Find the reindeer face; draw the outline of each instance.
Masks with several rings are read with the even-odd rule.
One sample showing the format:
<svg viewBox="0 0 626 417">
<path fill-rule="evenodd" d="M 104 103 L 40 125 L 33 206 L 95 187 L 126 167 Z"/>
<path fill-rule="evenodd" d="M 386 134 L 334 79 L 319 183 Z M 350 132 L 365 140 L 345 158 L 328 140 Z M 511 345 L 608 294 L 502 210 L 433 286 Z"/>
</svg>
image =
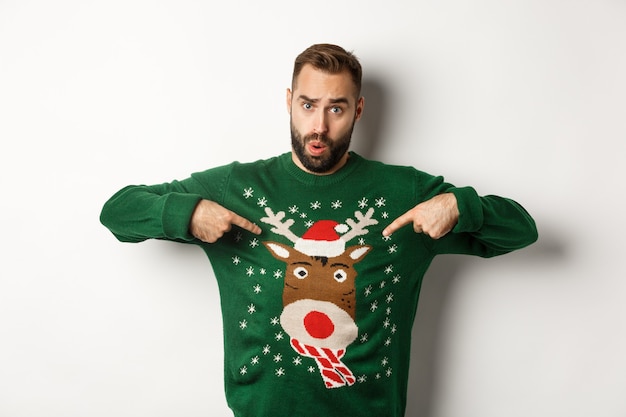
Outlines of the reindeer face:
<svg viewBox="0 0 626 417">
<path fill-rule="evenodd" d="M 283 294 L 284 309 L 280 322 L 291 337 L 301 340 L 314 340 L 319 343 L 322 339 L 327 347 L 331 344 L 344 347 L 356 338 L 355 311 L 356 297 L 355 284 L 356 272 L 353 265 L 363 259 L 371 247 L 364 245 L 350 246 L 341 255 L 333 257 L 315 257 L 304 254 L 293 248 L 274 242 L 265 242 L 264 244 L 276 259 L 286 262 L 285 280 Z"/>
</svg>

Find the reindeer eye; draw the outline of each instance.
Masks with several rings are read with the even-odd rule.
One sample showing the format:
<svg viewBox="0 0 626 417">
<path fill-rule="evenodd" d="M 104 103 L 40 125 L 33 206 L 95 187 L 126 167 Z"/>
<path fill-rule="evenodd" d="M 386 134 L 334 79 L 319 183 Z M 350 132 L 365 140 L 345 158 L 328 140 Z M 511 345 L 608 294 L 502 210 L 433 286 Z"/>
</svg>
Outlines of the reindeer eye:
<svg viewBox="0 0 626 417">
<path fill-rule="evenodd" d="M 335 280 L 340 283 L 345 281 L 347 278 L 347 274 L 344 270 L 340 269 L 339 269 L 335 271 L 334 276 Z"/>
<path fill-rule="evenodd" d="M 299 279 L 303 279 L 307 277 L 308 275 L 308 271 L 306 268 L 302 267 L 298 267 L 294 269 L 293 274 Z"/>
</svg>

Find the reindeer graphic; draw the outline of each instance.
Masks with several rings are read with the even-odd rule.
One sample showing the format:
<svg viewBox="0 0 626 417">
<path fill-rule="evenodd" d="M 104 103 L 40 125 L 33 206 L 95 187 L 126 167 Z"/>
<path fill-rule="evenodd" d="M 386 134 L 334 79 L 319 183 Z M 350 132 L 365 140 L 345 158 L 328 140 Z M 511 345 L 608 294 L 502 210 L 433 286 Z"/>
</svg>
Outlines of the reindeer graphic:
<svg viewBox="0 0 626 417">
<path fill-rule="evenodd" d="M 315 359 L 326 388 L 334 388 L 354 384 L 356 378 L 341 360 L 347 348 L 358 336 L 358 329 L 355 321 L 356 296 L 355 281 L 357 273 L 352 266 L 361 261 L 372 247 L 367 245 L 344 246 L 354 237 L 368 233 L 366 227 L 379 222 L 371 217 L 375 209 L 371 208 L 363 215 L 360 211 L 355 212 L 356 221 L 349 218 L 344 225 L 332 220 L 319 220 L 300 238 L 288 229 L 295 223 L 293 219 L 283 220 L 286 214 L 282 211 L 275 214 L 270 208 L 265 208 L 267 217 L 261 218 L 262 222 L 272 225 L 271 231 L 288 239 L 293 243 L 293 247 L 275 242 L 262 242 L 274 257 L 286 263 L 283 297 L 283 309 L 280 319 L 281 325 L 290 338 L 292 348 L 301 355 Z M 344 233 L 341 237 L 336 233 Z"/>
</svg>

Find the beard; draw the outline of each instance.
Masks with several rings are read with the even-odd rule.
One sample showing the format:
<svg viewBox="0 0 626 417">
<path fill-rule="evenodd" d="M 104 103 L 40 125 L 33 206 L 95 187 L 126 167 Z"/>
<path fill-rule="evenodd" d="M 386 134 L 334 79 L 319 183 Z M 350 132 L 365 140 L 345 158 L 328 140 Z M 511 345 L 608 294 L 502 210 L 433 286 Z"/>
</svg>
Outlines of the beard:
<svg viewBox="0 0 626 417">
<path fill-rule="evenodd" d="M 292 148 L 297 157 L 305 168 L 310 171 L 318 174 L 322 174 L 330 171 L 335 168 L 341 159 L 348 150 L 351 142 L 351 138 L 354 127 L 354 122 L 346 133 L 338 138 L 334 139 L 322 134 L 312 134 L 304 136 L 297 130 L 291 121 L 290 122 Z M 321 156 L 314 156 L 306 154 L 306 144 L 314 140 L 321 141 L 327 148 L 328 152 Z"/>
</svg>

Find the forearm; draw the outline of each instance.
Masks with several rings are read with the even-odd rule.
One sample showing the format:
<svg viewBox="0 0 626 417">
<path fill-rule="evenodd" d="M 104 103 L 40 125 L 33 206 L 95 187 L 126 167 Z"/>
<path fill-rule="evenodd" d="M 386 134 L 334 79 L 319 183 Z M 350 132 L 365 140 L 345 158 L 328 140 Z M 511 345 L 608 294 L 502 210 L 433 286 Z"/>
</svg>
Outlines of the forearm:
<svg viewBox="0 0 626 417">
<path fill-rule="evenodd" d="M 479 197 L 473 188 L 468 187 L 464 188 L 455 188 L 451 190 L 457 198 L 460 216 L 457 224 L 449 235 L 451 239 L 443 239 L 437 251 L 448 253 L 469 253 L 489 257 L 507 253 L 528 246 L 537 240 L 538 234 L 535 222 L 528 212 L 521 205 L 510 199 L 497 196 L 489 196 Z"/>
<path fill-rule="evenodd" d="M 100 216 L 101 223 L 111 231 L 118 240 L 126 242 L 140 242 L 150 238 L 189 241 L 193 239 L 188 229 L 190 219 L 195 207 L 202 197 L 198 194 L 189 193 L 178 183 L 150 186 L 129 186 L 122 189 L 115 194 L 105 203 Z"/>
</svg>

